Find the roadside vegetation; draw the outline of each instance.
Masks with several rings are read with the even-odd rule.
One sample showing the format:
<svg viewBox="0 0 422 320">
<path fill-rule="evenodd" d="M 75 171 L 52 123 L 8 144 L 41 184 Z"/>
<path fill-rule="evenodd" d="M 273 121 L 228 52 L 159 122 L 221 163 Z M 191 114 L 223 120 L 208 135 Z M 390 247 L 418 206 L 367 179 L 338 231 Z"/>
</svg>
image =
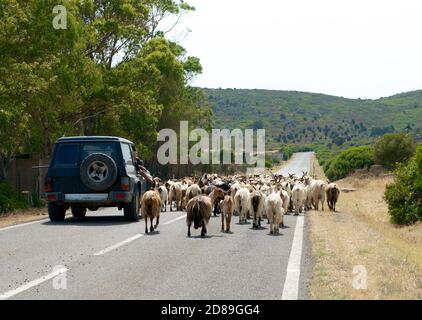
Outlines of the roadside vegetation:
<svg viewBox="0 0 422 320">
<path fill-rule="evenodd" d="M 396 134 L 387 134 L 377 141 L 374 147 L 374 162 L 389 169 L 394 169 L 397 164 L 404 163 L 408 161 L 412 157 L 415 152 L 415 147 L 413 139 L 409 135 L 394 133 Z"/>
<path fill-rule="evenodd" d="M 384 198 L 385 187 L 394 181 L 394 175 L 386 171 L 378 175 L 362 170 L 336 182 L 342 190 L 356 190 L 352 192 L 342 192 L 337 206 L 337 212 L 310 211 L 309 215 L 310 227 L 310 235 L 314 260 L 313 275 L 310 285 L 310 298 L 315 299 L 422 299 L 422 227 L 422 222 L 417 222 L 412 225 L 400 227 L 390 222 L 390 216 L 387 203 Z M 367 273 L 367 284 L 366 289 L 357 289 L 352 285 L 357 274 L 352 271 L 359 266 L 363 266 Z M 318 178 L 325 178 L 324 172 L 315 158 L 315 173 Z"/>
<path fill-rule="evenodd" d="M 391 218 L 391 222 L 396 224 L 407 225 L 413 224 L 418 221 L 422 221 L 422 145 L 418 145 L 416 153 L 408 163 L 399 164 L 397 168 L 394 172 L 395 178 L 393 182 L 386 187 L 385 198 L 387 202 Z"/>
<path fill-rule="evenodd" d="M 355 170 L 368 167 L 374 164 L 374 152 L 372 147 L 368 146 L 362 146 L 360 147 L 353 147 L 348 149 L 344 151 L 334 158 L 327 161 L 324 166 L 324 170 L 326 175 L 329 179 L 333 181 L 341 179 L 354 172 Z"/>
<path fill-rule="evenodd" d="M 382 166 L 389 170 L 394 169 L 396 166 L 409 160 L 415 152 L 415 145 L 413 139 L 410 135 L 406 135 L 402 133 L 394 133 L 390 134 L 386 134 L 378 139 L 374 145 L 353 147 L 349 148 L 335 156 L 329 159 L 325 160 L 323 166 L 325 173 L 330 180 L 338 180 L 344 178 L 352 173 L 356 170 L 362 169 L 366 169 L 375 164 Z"/>
<path fill-rule="evenodd" d="M 2 181 L 0 184 L 0 216 L 6 213 L 11 212 L 18 210 L 23 210 L 31 208 L 29 207 L 40 208 L 44 207 L 44 201 L 39 198 L 37 194 L 33 191 L 31 199 L 26 198 L 15 189 L 6 181 Z"/>
<path fill-rule="evenodd" d="M 0 215 L 1 215 L 7 212 L 13 211 L 19 209 L 25 209 L 29 207 L 29 203 L 21 196 L 19 192 L 12 188 L 9 183 L 5 182 L 0 182 Z"/>
</svg>

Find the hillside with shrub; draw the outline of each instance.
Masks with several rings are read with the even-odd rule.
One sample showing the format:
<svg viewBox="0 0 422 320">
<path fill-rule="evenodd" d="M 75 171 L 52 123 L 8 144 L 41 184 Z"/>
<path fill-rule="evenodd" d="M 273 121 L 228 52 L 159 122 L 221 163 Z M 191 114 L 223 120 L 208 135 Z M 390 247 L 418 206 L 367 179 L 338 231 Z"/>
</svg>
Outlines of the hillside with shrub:
<svg viewBox="0 0 422 320">
<path fill-rule="evenodd" d="M 349 147 L 372 144 L 377 138 L 387 133 L 398 132 L 407 132 L 417 137 L 422 135 L 422 91 L 410 92 L 376 100 L 350 99 L 320 94 L 289 91 L 223 89 L 204 89 L 214 113 L 213 117 L 214 127 L 231 128 L 265 128 L 267 135 L 267 148 L 277 149 L 282 146 L 291 145 L 313 148 L 323 161 Z"/>
<path fill-rule="evenodd" d="M 341 179 L 354 172 L 355 170 L 369 167 L 374 164 L 374 148 L 367 146 L 362 146 L 360 147 L 352 147 L 345 151 L 344 151 L 337 156 L 327 161 L 324 166 L 324 170 L 327 177 L 332 181 Z"/>
</svg>

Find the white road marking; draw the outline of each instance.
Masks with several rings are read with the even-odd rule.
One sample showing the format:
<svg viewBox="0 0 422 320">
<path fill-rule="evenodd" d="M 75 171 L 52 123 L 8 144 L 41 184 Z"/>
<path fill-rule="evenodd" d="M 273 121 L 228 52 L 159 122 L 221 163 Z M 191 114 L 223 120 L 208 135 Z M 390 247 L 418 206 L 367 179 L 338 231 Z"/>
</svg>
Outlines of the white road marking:
<svg viewBox="0 0 422 320">
<path fill-rule="evenodd" d="M 39 285 L 61 274 L 66 272 L 70 269 L 66 268 L 61 268 L 49 274 L 37 279 L 32 281 L 13 290 L 11 290 L 5 293 L 0 295 L 0 300 L 4 300 L 14 296 L 27 290 L 31 288 Z"/>
<path fill-rule="evenodd" d="M 49 219 L 41 219 L 43 220 L 39 220 L 26 223 L 18 224 L 7 227 L 1 228 L 0 231 L 4 231 L 17 228 L 20 227 L 28 226 L 29 225 L 36 224 L 49 221 Z"/>
<path fill-rule="evenodd" d="M 176 218 L 164 223 L 164 225 L 168 225 L 173 223 L 179 220 L 186 218 L 186 214 L 185 214 L 181 216 L 177 218 Z"/>
<path fill-rule="evenodd" d="M 301 265 L 303 238 L 304 216 L 298 216 L 295 228 L 294 236 L 286 273 L 286 277 L 283 290 L 282 296 L 282 300 L 297 300 L 299 292 L 299 285 Z"/>
<path fill-rule="evenodd" d="M 138 239 L 144 235 L 142 234 L 138 234 L 134 236 L 116 244 L 108 247 L 102 250 L 95 253 L 94 252 L 94 256 L 98 256 L 103 255 L 122 246 L 127 244 Z"/>
</svg>

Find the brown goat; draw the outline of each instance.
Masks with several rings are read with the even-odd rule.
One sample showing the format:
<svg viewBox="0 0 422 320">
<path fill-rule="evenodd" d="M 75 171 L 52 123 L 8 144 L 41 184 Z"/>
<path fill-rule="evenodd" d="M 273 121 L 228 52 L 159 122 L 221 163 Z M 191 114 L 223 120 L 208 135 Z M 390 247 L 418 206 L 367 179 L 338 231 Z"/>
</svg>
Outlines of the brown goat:
<svg viewBox="0 0 422 320">
<path fill-rule="evenodd" d="M 222 225 L 221 230 L 222 231 L 226 230 L 226 232 L 230 232 L 230 228 L 231 220 L 233 213 L 234 206 L 232 197 L 230 195 L 226 195 L 222 201 L 220 203 L 221 217 L 221 221 Z"/>
<path fill-rule="evenodd" d="M 148 234 L 148 217 L 150 220 L 150 232 L 152 232 L 158 227 L 160 215 L 161 207 L 162 206 L 160 194 L 157 190 L 152 190 L 144 193 L 141 203 L 142 203 L 142 215 L 145 220 L 145 233 Z M 153 219 L 156 218 L 156 223 L 153 228 Z"/>
<path fill-rule="evenodd" d="M 336 211 L 336 204 L 338 200 L 340 194 L 340 190 L 336 184 L 334 183 L 330 183 L 327 188 L 326 191 L 327 199 L 327 203 L 328 205 L 330 210 L 334 212 Z"/>
<path fill-rule="evenodd" d="M 219 204 L 221 200 L 224 200 L 225 196 L 228 193 L 217 187 L 208 195 L 211 200 L 212 203 L 214 216 L 218 216 L 217 215 L 219 212 Z"/>
<path fill-rule="evenodd" d="M 186 206 L 186 210 L 187 214 L 186 219 L 188 230 L 187 236 L 191 238 L 191 230 L 192 222 L 194 225 L 194 229 L 198 229 L 198 228 L 202 227 L 201 233 L 201 237 L 205 237 L 207 231 L 206 227 L 209 221 L 211 216 L 212 206 L 211 200 L 209 197 L 200 195 L 191 199 Z"/>
</svg>

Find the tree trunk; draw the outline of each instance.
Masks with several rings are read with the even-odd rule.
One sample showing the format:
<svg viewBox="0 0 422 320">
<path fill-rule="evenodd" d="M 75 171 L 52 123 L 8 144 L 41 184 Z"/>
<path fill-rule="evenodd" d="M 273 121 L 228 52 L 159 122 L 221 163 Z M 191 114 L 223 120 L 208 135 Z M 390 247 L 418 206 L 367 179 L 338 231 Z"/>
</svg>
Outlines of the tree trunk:
<svg viewBox="0 0 422 320">
<path fill-rule="evenodd" d="M 8 171 L 13 162 L 14 156 L 13 154 L 9 154 L 11 155 L 3 156 L 5 155 L 0 155 L 0 181 L 4 181 L 7 179 Z"/>
<path fill-rule="evenodd" d="M 0 182 L 4 181 L 6 178 L 7 174 L 6 165 L 5 167 L 4 159 L 2 155 L 0 155 Z"/>
</svg>

